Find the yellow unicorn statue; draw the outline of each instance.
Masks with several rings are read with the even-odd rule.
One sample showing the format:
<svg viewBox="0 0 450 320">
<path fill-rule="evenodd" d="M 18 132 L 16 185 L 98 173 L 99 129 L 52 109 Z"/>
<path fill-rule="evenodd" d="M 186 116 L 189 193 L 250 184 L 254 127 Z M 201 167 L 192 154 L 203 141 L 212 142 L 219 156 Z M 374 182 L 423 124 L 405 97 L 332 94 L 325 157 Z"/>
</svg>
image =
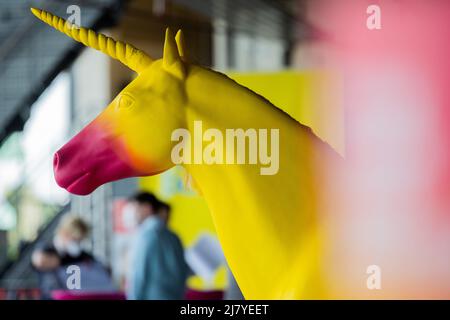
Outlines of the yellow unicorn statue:
<svg viewBox="0 0 450 320">
<path fill-rule="evenodd" d="M 179 163 L 191 174 L 208 205 L 228 263 L 246 299 L 294 299 L 327 298 L 329 294 L 323 272 L 323 236 L 320 225 L 322 207 L 326 201 L 324 193 L 330 164 L 339 163 L 340 158 L 332 148 L 321 140 L 307 127 L 302 125 L 261 96 L 240 85 L 223 74 L 191 63 L 181 29 L 175 37 L 170 30 L 166 31 L 163 58 L 155 60 L 142 51 L 128 44 L 70 23 L 47 12 L 32 8 L 33 14 L 46 23 L 75 40 L 100 51 L 120 61 L 138 74 L 106 108 L 103 112 L 57 152 L 54 157 L 55 179 L 60 186 L 75 194 L 86 196 L 102 184 L 127 177 L 156 175 Z"/>
</svg>

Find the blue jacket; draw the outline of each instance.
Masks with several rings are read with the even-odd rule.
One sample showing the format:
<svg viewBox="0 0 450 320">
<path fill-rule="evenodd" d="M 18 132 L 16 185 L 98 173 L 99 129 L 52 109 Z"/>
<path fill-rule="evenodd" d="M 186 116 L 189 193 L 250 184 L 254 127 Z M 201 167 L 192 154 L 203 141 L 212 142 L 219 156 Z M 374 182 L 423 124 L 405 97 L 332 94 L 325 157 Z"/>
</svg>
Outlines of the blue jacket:
<svg viewBox="0 0 450 320">
<path fill-rule="evenodd" d="M 182 245 L 178 237 L 166 227 L 163 221 L 156 217 L 148 217 L 140 226 L 137 232 L 131 254 L 130 277 L 128 287 L 128 299 L 137 300 L 175 300 L 184 298 L 186 281 L 189 270 L 184 258 L 184 254 Z"/>
</svg>

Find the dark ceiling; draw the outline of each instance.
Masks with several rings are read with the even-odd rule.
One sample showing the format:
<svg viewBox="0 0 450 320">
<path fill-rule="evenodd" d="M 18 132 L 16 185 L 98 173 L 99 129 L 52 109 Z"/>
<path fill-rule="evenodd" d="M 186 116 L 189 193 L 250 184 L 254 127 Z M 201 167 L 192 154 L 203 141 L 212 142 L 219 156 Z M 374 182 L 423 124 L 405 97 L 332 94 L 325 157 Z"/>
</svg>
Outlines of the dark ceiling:
<svg viewBox="0 0 450 320">
<path fill-rule="evenodd" d="M 212 18 L 218 18 L 225 22 L 227 27 L 231 32 L 236 31 L 267 37 L 271 37 L 279 39 L 288 39 L 296 35 L 291 28 L 298 24 L 302 20 L 299 14 L 299 10 L 304 4 L 304 0 L 172 0 L 177 3 L 197 12 Z"/>
<path fill-rule="evenodd" d="M 81 24 L 85 27 L 96 29 L 113 25 L 123 10 L 124 0 L 57 0 L 50 1 L 40 0 L 0 0 L 0 144 L 13 131 L 21 130 L 28 117 L 31 106 L 34 102 L 57 75 L 73 61 L 81 50 L 81 46 L 67 37 L 62 36 L 44 24 L 33 16 L 30 11 L 30 7 L 36 7 L 44 9 L 63 17 L 68 17 L 67 8 L 71 5 L 79 5 L 81 9 Z M 298 24 L 299 18 L 297 12 L 302 1 L 284 0 L 170 0 L 174 4 L 183 6 L 208 18 L 225 21 L 230 31 L 237 30 L 254 34 L 260 34 L 266 37 L 274 37 L 292 41 L 291 37 L 296 34 L 292 31 L 293 25 Z M 152 0 L 156 1 L 170 1 L 168 0 Z M 149 0 L 149 7 L 153 2 Z"/>
<path fill-rule="evenodd" d="M 70 39 L 59 34 L 34 17 L 30 11 L 31 6 L 45 9 L 63 17 L 69 15 L 66 11 L 69 5 L 79 5 L 81 9 L 81 25 L 97 28 L 111 24 L 114 11 L 118 9 L 120 1 L 114 0 L 79 1 L 60 1 L 0 0 L 0 143 L 12 132 L 21 129 L 28 118 L 30 107 L 33 103 L 57 75 L 61 71 L 73 61 L 82 47 Z"/>
</svg>

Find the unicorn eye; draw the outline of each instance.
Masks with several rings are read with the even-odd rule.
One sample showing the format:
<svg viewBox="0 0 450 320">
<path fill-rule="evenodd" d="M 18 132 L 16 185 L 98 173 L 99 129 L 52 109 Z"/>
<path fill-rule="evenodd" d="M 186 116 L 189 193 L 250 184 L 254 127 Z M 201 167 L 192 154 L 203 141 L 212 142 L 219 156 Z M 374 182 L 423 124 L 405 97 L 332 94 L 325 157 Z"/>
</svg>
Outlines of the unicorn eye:
<svg viewBox="0 0 450 320">
<path fill-rule="evenodd" d="M 134 101 L 134 100 L 131 96 L 124 94 L 120 96 L 119 103 L 119 108 L 127 109 L 131 107 L 133 105 Z"/>
</svg>

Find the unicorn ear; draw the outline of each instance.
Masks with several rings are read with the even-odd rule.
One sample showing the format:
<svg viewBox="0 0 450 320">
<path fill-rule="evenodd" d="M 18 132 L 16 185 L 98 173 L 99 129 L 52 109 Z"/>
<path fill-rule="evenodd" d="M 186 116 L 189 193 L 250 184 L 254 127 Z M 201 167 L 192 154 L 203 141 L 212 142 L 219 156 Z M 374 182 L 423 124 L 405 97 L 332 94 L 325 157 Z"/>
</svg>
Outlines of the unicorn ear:
<svg viewBox="0 0 450 320">
<path fill-rule="evenodd" d="M 167 27 L 166 32 L 164 47 L 163 60 L 163 65 L 164 69 L 173 75 L 181 79 L 185 79 L 185 69 L 178 51 L 177 45 L 175 39 L 171 30 Z"/>
<path fill-rule="evenodd" d="M 184 34 L 182 30 L 180 28 L 177 33 L 175 37 L 176 42 L 178 49 L 179 54 L 182 60 L 182 61 L 187 62 L 189 58 L 188 55 L 187 47 L 186 47 Z"/>
</svg>

